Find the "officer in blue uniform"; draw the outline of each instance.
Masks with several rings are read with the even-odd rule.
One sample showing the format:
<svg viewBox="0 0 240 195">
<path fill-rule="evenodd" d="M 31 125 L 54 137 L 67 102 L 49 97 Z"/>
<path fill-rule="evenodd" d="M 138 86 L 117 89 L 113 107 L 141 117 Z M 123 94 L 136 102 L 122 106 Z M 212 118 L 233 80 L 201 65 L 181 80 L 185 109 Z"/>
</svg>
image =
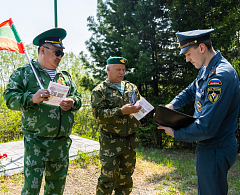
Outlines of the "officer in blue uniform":
<svg viewBox="0 0 240 195">
<path fill-rule="evenodd" d="M 210 37 L 210 33 L 214 31 L 213 29 L 207 29 L 205 30 L 196 30 L 177 33 L 181 50 L 180 54 L 185 54 L 187 62 L 191 62 L 197 69 L 200 69 L 198 76 L 191 84 L 172 100 L 166 107 L 173 109 L 179 109 L 191 101 L 195 101 L 194 107 L 195 109 L 194 116 L 198 119 L 192 124 L 186 128 L 178 129 L 174 129 L 167 127 L 159 126 L 158 129 L 164 129 L 167 134 L 173 137 L 178 141 L 191 142 L 197 141 L 196 153 L 197 157 L 196 169 L 198 177 L 198 195 L 225 195 L 228 193 L 227 174 L 229 169 L 234 163 L 236 159 L 237 147 L 237 141 L 235 136 L 235 132 L 237 128 L 240 96 L 239 83 L 238 75 L 230 63 L 222 56 L 220 52 L 213 49 Z"/>
</svg>

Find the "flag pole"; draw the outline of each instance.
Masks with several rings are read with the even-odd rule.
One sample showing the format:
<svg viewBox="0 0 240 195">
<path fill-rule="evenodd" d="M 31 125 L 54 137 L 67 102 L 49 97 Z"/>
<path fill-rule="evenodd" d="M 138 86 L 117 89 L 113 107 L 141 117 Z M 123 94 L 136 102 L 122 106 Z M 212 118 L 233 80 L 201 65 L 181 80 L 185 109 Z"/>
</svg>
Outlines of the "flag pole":
<svg viewBox="0 0 240 195">
<path fill-rule="evenodd" d="M 27 51 L 23 44 L 23 42 L 21 40 L 19 35 L 13 22 L 11 18 L 8 20 L 10 21 L 10 25 L 14 34 L 14 35 L 16 39 L 18 43 L 19 41 L 20 46 L 24 52 L 26 57 L 27 57 L 27 59 L 34 74 L 41 89 L 44 89 L 43 85 L 42 85 L 38 76 L 33 65 L 32 64 Z"/>
<path fill-rule="evenodd" d="M 33 66 L 31 61 L 28 55 L 28 53 L 26 49 L 24 47 L 24 51 L 25 55 L 26 56 L 30 66 L 31 67 L 34 74 L 41 89 L 45 89 L 44 88 L 35 70 L 34 66 Z"/>
<path fill-rule="evenodd" d="M 58 25 L 57 22 L 57 0 L 54 0 L 54 11 L 55 15 L 54 13 L 55 17 L 55 27 L 56 29 Z"/>
</svg>

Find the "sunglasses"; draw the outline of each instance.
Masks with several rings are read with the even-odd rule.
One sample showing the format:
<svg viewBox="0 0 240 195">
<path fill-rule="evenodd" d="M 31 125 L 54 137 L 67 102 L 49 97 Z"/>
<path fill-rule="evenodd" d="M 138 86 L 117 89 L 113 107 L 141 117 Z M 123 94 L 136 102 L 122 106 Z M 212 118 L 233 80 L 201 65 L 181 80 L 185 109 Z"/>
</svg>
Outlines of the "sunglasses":
<svg viewBox="0 0 240 195">
<path fill-rule="evenodd" d="M 46 46 L 43 46 L 44 48 L 54 51 L 56 56 L 59 57 L 59 56 L 63 57 L 64 56 L 64 52 L 63 52 L 59 50 L 55 50 L 50 48 Z"/>
</svg>

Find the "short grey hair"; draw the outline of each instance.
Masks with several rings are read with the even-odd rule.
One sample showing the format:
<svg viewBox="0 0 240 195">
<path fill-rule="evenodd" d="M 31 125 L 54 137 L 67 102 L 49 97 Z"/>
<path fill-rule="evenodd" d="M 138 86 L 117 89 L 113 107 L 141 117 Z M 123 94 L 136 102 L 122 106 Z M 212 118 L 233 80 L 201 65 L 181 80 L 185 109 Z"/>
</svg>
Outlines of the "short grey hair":
<svg viewBox="0 0 240 195">
<path fill-rule="evenodd" d="M 106 70 L 107 72 L 107 68 L 112 66 L 114 64 L 107 64 L 106 66 Z"/>
</svg>

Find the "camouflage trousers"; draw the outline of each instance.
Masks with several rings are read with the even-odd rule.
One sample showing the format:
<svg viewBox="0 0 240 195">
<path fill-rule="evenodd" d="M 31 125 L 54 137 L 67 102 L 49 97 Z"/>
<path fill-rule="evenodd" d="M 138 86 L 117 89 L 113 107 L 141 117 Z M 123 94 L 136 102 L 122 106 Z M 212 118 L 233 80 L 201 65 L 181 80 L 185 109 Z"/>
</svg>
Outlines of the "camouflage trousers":
<svg viewBox="0 0 240 195">
<path fill-rule="evenodd" d="M 99 140 L 100 142 L 100 151 L 101 169 L 101 173 L 98 179 L 98 182 L 96 190 L 96 195 L 111 195 L 114 189 L 116 195 L 122 194 L 127 195 L 131 193 L 133 185 L 132 176 L 135 168 L 136 160 L 136 149 L 138 142 L 138 140 L 135 133 L 127 138 L 123 138 L 115 137 L 112 135 L 107 135 L 100 132 Z"/>
<path fill-rule="evenodd" d="M 44 171 L 45 179 L 44 194 L 55 195 L 62 195 L 64 190 L 68 168 L 69 162 L 69 151 L 72 141 L 70 137 L 65 137 L 54 139 L 34 137 L 30 137 L 24 136 L 24 146 L 25 150 L 24 155 L 24 176 L 25 180 L 24 185 L 22 189 L 21 195 L 35 195 L 39 194 L 42 182 L 43 173 Z"/>
</svg>

